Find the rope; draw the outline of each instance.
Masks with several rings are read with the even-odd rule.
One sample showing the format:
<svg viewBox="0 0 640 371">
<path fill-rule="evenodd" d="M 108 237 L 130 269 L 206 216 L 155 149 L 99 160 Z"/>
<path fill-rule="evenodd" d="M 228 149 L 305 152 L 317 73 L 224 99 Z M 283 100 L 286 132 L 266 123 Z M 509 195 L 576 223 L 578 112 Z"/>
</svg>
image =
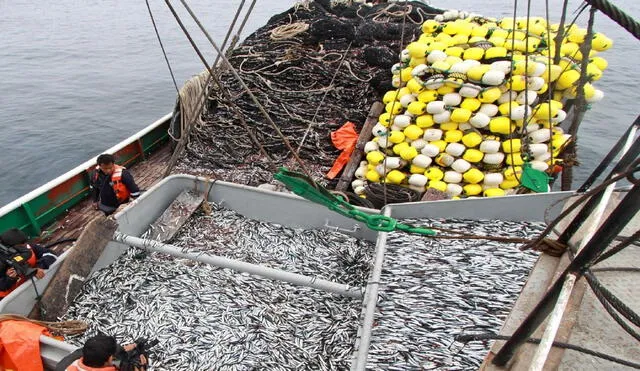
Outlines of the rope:
<svg viewBox="0 0 640 371">
<path fill-rule="evenodd" d="M 554 341 L 552 344 L 555 347 L 577 351 L 586 354 L 630 367 L 640 369 L 640 364 L 603 353 L 568 343 Z M 482 333 L 478 334 L 464 334 L 455 336 L 455 341 L 466 343 L 471 341 L 494 340 L 507 340 L 511 339 L 511 336 L 500 335 L 492 333 Z M 536 338 L 530 338 L 525 341 L 534 344 L 539 344 L 542 339 Z"/>
<path fill-rule="evenodd" d="M 175 88 L 177 93 L 179 91 L 174 74 L 166 53 L 165 49 L 158 31 L 156 23 L 150 7 L 149 1 L 145 0 L 148 11 L 153 25 L 154 30 L 162 51 L 165 60 L 168 68 Z"/>
<path fill-rule="evenodd" d="M 443 235 L 439 234 L 434 236 L 430 236 L 430 238 L 451 239 L 478 239 L 495 241 L 509 243 L 532 243 L 532 239 L 513 237 L 478 235 L 474 235 L 468 234 L 462 231 L 438 227 L 428 226 L 428 228 L 434 230 L 442 232 L 449 233 L 449 235 Z M 566 246 L 555 241 L 546 238 L 542 241 L 549 247 L 546 249 L 539 249 L 554 256 L 559 256 L 566 250 Z"/>
<path fill-rule="evenodd" d="M 293 38 L 301 33 L 306 32 L 309 28 L 309 24 L 302 22 L 296 22 L 294 23 L 288 24 L 277 27 L 271 31 L 270 38 L 275 41 L 279 41 Z"/>
<path fill-rule="evenodd" d="M 596 8 L 606 15 L 625 29 L 638 39 L 640 39 L 640 24 L 634 18 L 630 16 L 610 2 L 606 0 L 583 0 L 587 3 Z"/>
<path fill-rule="evenodd" d="M 513 175 L 518 183 L 521 183 L 521 180 L 516 169 L 513 150 L 509 154 L 511 162 L 511 167 L 513 171 Z M 512 30 L 516 30 L 517 28 L 516 24 L 517 20 L 517 16 L 518 0 L 514 0 Z M 515 32 L 512 32 L 511 49 L 511 56 L 510 58 L 511 66 L 514 66 L 515 46 Z M 513 95 L 513 85 L 514 84 L 510 83 L 508 92 L 510 97 L 514 96 Z M 509 103 L 509 115 L 511 118 L 511 111 L 512 107 L 511 103 Z M 528 56 L 529 55 L 525 54 L 525 65 L 528 61 Z M 526 124 L 523 124 L 523 128 L 527 126 Z M 527 27 L 528 25 L 528 17 L 527 19 Z M 524 133 L 522 138 L 524 139 Z M 522 142 L 525 142 L 523 139 Z M 526 66 L 525 69 L 526 72 Z M 526 119 L 526 113 L 525 116 Z"/>
<path fill-rule="evenodd" d="M 402 64 L 401 56 L 404 46 L 405 28 L 407 16 L 410 10 L 407 11 L 408 7 L 412 7 L 408 4 L 408 0 L 405 0 L 404 3 L 405 10 L 402 15 L 402 27 L 400 39 L 400 45 L 399 62 Z M 396 104 L 400 104 L 398 100 L 400 89 L 404 84 L 402 80 L 402 73 L 399 74 L 400 83 L 396 92 L 392 106 L 392 112 L 396 105 Z M 383 190 L 383 206 L 390 202 L 388 202 L 388 197 L 387 182 L 385 177 L 382 182 Z M 388 156 L 385 156 L 383 162 L 383 172 L 386 177 L 387 171 L 387 162 Z M 391 4 L 384 9 L 383 9 L 382 13 L 388 13 L 388 9 L 395 5 Z M 372 18 L 374 22 L 377 22 L 378 15 Z"/>
<path fill-rule="evenodd" d="M 78 320 L 62 321 L 56 322 L 38 321 L 24 316 L 12 314 L 0 314 L 0 322 L 10 320 L 30 322 L 47 328 L 53 335 L 74 335 L 84 333 L 88 327 L 86 322 Z"/>
<path fill-rule="evenodd" d="M 640 268 L 636 267 L 603 267 L 599 268 L 592 268 L 591 271 L 594 272 L 618 272 L 616 271 L 623 272 L 640 272 Z"/>
</svg>

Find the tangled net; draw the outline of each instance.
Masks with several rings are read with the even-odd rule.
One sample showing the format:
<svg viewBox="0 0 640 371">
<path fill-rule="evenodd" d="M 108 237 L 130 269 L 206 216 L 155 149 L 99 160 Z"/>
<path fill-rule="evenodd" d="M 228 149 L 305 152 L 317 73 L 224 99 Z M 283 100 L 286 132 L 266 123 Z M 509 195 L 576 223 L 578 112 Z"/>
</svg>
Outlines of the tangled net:
<svg viewBox="0 0 640 371">
<path fill-rule="evenodd" d="M 422 3 L 367 5 L 334 4 L 326 0 L 304 3 L 276 16 L 228 54 L 228 58 L 272 118 L 299 153 L 306 165 L 307 171 L 317 180 L 321 180 L 339 153 L 331 144 L 330 133 L 348 121 L 355 123 L 357 128 L 361 129 L 370 107 L 391 85 L 390 67 L 397 62 L 403 34 L 405 43 L 419 34 L 421 23 L 439 11 Z M 210 85 L 210 92 L 202 118 L 202 122 L 191 130 L 187 147 L 173 172 L 212 176 L 218 179 L 251 185 L 273 182 L 273 168 L 241 124 L 238 111 L 275 164 L 296 168 L 290 152 L 228 69 L 218 70 L 221 86 Z M 232 99 L 225 99 L 221 89 L 225 89 Z"/>
</svg>

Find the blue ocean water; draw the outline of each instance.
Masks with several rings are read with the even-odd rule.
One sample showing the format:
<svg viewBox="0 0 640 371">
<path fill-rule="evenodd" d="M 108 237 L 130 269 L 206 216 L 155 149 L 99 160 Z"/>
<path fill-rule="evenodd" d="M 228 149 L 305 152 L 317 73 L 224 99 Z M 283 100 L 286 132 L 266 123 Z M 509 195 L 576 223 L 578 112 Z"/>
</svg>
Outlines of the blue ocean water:
<svg viewBox="0 0 640 371">
<path fill-rule="evenodd" d="M 0 0 L 0 206 L 5 204 L 54 178 L 131 135 L 170 111 L 175 101 L 175 91 L 153 31 L 144 1 L 106 0 L 59 0 L 55 2 L 38 2 L 23 0 Z M 610 64 L 604 78 L 596 84 L 606 93 L 605 99 L 588 112 L 581 131 L 579 154 L 582 164 L 578 171 L 578 180 L 583 179 L 636 115 L 638 75 L 635 67 L 640 58 L 637 40 L 600 14 L 595 25 L 615 41 L 615 48 L 605 54 Z M 151 5 L 179 84 L 204 69 L 161 0 L 150 0 Z M 239 1 L 194 1 L 190 4 L 216 40 L 222 41 Z M 433 0 L 435 6 L 464 9 L 495 17 L 513 14 L 513 2 L 506 0 L 463 0 L 448 2 Z M 244 35 L 263 25 L 273 15 L 293 5 L 291 0 L 258 1 L 248 23 Z M 213 60 L 215 54 L 193 24 L 188 23 L 197 41 L 209 60 Z M 640 19 L 640 3 L 635 0 L 618 0 L 617 5 Z M 533 1 L 532 14 L 544 16 L 544 1 Z M 524 16 L 526 2 L 519 0 L 518 16 Z M 551 9 L 559 10 L 560 0 L 550 0 Z M 581 1 L 571 0 L 569 8 L 573 12 Z M 583 26 L 587 23 L 584 14 L 577 23 Z"/>
</svg>

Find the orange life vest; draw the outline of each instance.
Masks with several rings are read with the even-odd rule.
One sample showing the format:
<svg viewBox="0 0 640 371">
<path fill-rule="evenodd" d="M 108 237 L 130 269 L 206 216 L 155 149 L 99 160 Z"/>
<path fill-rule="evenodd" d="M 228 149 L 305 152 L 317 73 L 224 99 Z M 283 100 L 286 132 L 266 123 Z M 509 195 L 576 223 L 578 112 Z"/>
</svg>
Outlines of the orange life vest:
<svg viewBox="0 0 640 371">
<path fill-rule="evenodd" d="M 72 363 L 71 365 L 66 368 L 66 371 L 116 371 L 116 368 L 114 366 L 100 367 L 98 368 L 94 367 L 90 367 L 83 364 L 82 359 L 83 358 L 80 358 Z"/>
<path fill-rule="evenodd" d="M 12 285 L 9 289 L 2 291 L 0 291 L 0 298 L 3 298 L 10 294 L 13 291 L 25 281 L 25 278 L 20 276 L 13 286 Z M 26 243 L 26 247 L 31 252 L 30 256 L 27 261 L 28 265 L 33 268 L 36 268 L 37 260 L 36 255 L 33 251 L 31 246 L 27 244 Z"/>
<path fill-rule="evenodd" d="M 114 192 L 119 203 L 123 203 L 128 201 L 130 197 L 131 193 L 127 188 L 122 181 L 122 173 L 126 168 L 122 166 L 114 164 L 114 168 L 111 177 L 111 181 Z M 96 180 L 100 170 L 99 166 L 96 166 Z"/>
</svg>

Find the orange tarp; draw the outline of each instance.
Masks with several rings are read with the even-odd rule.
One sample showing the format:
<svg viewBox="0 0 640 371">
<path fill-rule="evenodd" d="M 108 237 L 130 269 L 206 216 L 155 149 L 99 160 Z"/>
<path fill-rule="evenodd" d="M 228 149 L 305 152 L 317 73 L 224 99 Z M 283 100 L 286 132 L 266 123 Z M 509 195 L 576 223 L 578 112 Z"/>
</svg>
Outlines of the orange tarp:
<svg viewBox="0 0 640 371">
<path fill-rule="evenodd" d="M 30 322 L 24 321 L 7 320 L 0 322 L 0 370 L 27 371 L 41 371 L 44 369 L 40 355 L 40 344 L 39 339 L 41 335 L 51 336 L 46 328 Z"/>
<path fill-rule="evenodd" d="M 328 179 L 334 179 L 348 162 L 352 153 L 355 148 L 359 136 L 355 129 L 353 122 L 347 122 L 337 130 L 331 133 L 331 138 L 333 143 L 336 148 L 342 150 L 342 152 L 336 160 L 330 170 L 326 175 Z"/>
</svg>

